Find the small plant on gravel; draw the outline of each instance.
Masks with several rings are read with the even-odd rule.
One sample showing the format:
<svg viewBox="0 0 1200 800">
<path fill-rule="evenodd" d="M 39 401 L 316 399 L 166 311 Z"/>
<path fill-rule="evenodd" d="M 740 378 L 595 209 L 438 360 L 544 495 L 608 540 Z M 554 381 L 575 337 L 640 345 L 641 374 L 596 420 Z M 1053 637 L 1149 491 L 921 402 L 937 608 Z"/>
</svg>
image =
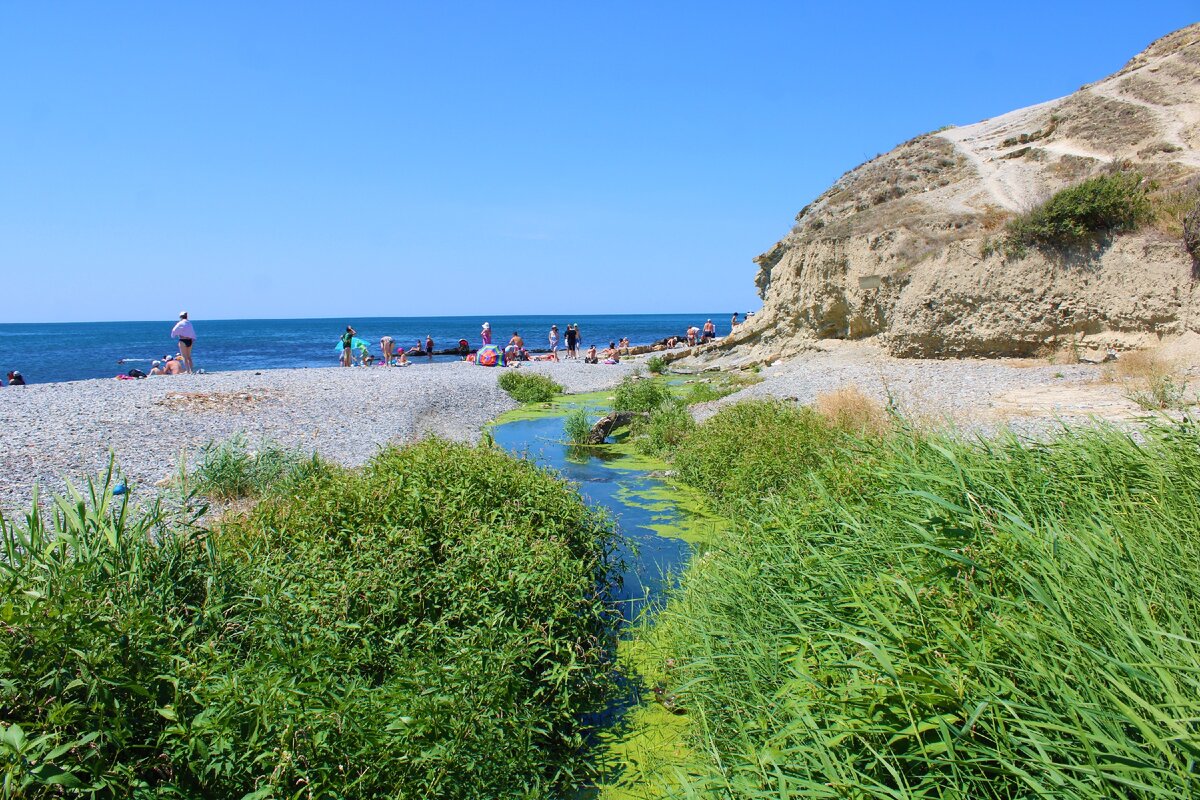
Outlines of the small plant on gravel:
<svg viewBox="0 0 1200 800">
<path fill-rule="evenodd" d="M 297 450 L 291 450 L 269 441 L 263 441 L 256 450 L 252 450 L 244 436 L 239 435 L 223 442 L 211 442 L 202 449 L 200 463 L 195 472 L 195 487 L 200 494 L 218 500 L 231 500 L 262 495 L 300 469 L 310 459 Z"/>
<path fill-rule="evenodd" d="M 1043 204 L 1008 222 L 1003 246 L 1007 256 L 1020 257 L 1030 247 L 1063 247 L 1081 244 L 1100 233 L 1116 233 L 1133 230 L 1153 218 L 1153 210 L 1148 196 L 1151 186 L 1137 173 L 1117 172 L 1095 177 L 1059 191 Z"/>
<path fill-rule="evenodd" d="M 547 402 L 557 395 L 563 393 L 564 387 L 546 376 L 535 372 L 508 371 L 503 373 L 499 378 L 498 383 L 500 387 L 516 400 L 523 403 Z"/>
<path fill-rule="evenodd" d="M 1183 407 L 1186 382 L 1174 369 L 1171 364 L 1154 353 L 1146 351 L 1132 351 L 1121 355 L 1116 363 L 1115 374 L 1125 387 L 1127 398 L 1146 410 L 1163 410 Z"/>
<path fill-rule="evenodd" d="M 586 409 L 578 408 L 569 413 L 564 420 L 564 431 L 570 443 L 577 445 L 586 444 L 592 429 L 592 424 Z"/>
<path fill-rule="evenodd" d="M 892 420 L 882 403 L 868 396 L 855 386 L 845 386 L 834 391 L 820 394 L 814 402 L 815 409 L 837 429 L 862 436 L 872 436 L 885 434 L 892 426 Z"/>
<path fill-rule="evenodd" d="M 613 405 L 613 411 L 649 412 L 658 407 L 670 397 L 670 391 L 665 383 L 651 379 L 645 379 L 634 376 L 628 376 L 616 387 Z"/>
<path fill-rule="evenodd" d="M 649 372 L 653 374 L 660 375 L 666 373 L 667 363 L 663 357 L 658 355 L 650 357 L 646 363 L 646 367 Z"/>
</svg>

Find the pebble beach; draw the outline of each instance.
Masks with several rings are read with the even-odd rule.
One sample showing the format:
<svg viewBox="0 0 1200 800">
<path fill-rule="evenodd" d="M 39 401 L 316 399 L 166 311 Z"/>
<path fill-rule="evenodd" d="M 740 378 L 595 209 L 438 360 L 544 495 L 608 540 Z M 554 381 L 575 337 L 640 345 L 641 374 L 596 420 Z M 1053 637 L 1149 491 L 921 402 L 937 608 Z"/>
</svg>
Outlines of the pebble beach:
<svg viewBox="0 0 1200 800">
<path fill-rule="evenodd" d="M 90 380 L 0 389 L 0 510 L 10 514 L 27 508 L 35 482 L 44 490 L 61 491 L 66 481 L 78 482 L 105 469 L 111 451 L 126 478 L 145 487 L 175 476 L 183 459 L 193 464 L 205 445 L 243 434 L 250 443 L 269 440 L 351 466 L 363 463 L 383 444 L 408 442 L 432 435 L 458 441 L 476 441 L 487 422 L 518 404 L 496 385 L 500 371 L 457 362 L 413 365 L 407 368 L 321 368 L 238 371 L 126 381 Z M 761 370 L 762 381 L 721 400 L 693 407 L 694 416 L 702 420 L 726 404 L 753 397 L 772 397 L 808 405 L 824 394 L 850 387 L 898 408 L 907 417 L 968 432 L 992 433 L 1005 427 L 1026 436 L 1041 436 L 1066 422 L 1078 424 L 1100 419 L 1121 424 L 1145 415 L 1103 366 L 996 360 L 932 361 L 888 358 L 871 346 L 841 342 Z M 640 357 L 614 365 L 588 365 L 578 361 L 526 363 L 521 369 L 546 373 L 573 394 L 610 388 L 645 362 Z"/>
<path fill-rule="evenodd" d="M 432 434 L 456 441 L 476 441 L 487 421 L 519 405 L 497 386 L 498 370 L 456 362 L 397 367 L 280 369 L 170 376 L 124 381 L 99 379 L 0 389 L 0 508 L 6 515 L 27 509 L 35 482 L 45 491 L 62 491 L 66 481 L 77 483 L 106 469 L 111 451 L 126 478 L 135 484 L 154 485 L 176 474 L 183 458 L 193 463 L 204 445 L 244 434 L 251 443 L 267 439 L 348 465 L 362 464 L 384 444 L 409 442 Z M 632 365 L 586 365 L 581 362 L 537 363 L 523 365 L 521 369 L 547 373 L 572 393 L 598 391 L 615 385 L 632 369 Z"/>
</svg>

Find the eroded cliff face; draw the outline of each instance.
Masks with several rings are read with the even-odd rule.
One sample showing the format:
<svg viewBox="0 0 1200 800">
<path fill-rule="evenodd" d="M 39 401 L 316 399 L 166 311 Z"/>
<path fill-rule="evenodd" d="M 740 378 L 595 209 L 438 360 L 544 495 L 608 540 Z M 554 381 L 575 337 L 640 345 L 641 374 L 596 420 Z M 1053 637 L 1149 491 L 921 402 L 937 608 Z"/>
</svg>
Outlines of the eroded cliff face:
<svg viewBox="0 0 1200 800">
<path fill-rule="evenodd" d="M 1116 74 L 1069 96 L 961 128 L 951 128 L 916 138 L 848 173 L 800 213 L 792 232 L 756 260 L 763 310 L 727 341 L 751 360 L 774 358 L 806 349 L 816 339 L 877 337 L 894 355 L 929 357 L 1027 355 L 1056 342 L 1073 340 L 1100 347 L 1125 347 L 1153 337 L 1198 330 L 1193 258 L 1185 246 L 1178 212 L 1200 196 L 1200 32 L 1199 23 L 1158 40 Z M 1067 186 L 1116 168 L 1137 171 L 1155 182 L 1159 203 L 1177 209 L 1133 233 L 1099 239 L 1086 247 L 1054 252 L 1032 249 L 1018 259 L 990 250 L 1008 220 Z"/>
</svg>

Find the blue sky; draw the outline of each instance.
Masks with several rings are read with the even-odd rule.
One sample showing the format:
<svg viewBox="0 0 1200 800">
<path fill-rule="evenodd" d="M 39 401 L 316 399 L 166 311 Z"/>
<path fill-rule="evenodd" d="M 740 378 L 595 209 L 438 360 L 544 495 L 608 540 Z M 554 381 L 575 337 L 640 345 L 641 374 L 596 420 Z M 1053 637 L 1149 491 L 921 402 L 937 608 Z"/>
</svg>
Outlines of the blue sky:
<svg viewBox="0 0 1200 800">
<path fill-rule="evenodd" d="M 823 3 L 513 2 L 4 3 L 0 10 L 0 322 L 172 318 L 184 306 L 197 318 L 556 313 L 645 313 L 757 308 L 752 260 L 788 231 L 795 213 L 846 170 L 910 137 L 946 124 L 964 124 L 1066 94 L 1115 70 L 1154 39 L 1200 18 L 1200 2 Z"/>
</svg>

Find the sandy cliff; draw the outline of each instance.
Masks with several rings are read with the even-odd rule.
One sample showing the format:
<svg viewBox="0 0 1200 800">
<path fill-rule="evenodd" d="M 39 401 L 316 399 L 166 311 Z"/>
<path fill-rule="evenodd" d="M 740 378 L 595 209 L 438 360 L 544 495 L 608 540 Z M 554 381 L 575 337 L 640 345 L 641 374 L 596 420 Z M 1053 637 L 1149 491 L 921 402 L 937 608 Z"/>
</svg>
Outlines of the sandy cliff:
<svg viewBox="0 0 1200 800">
<path fill-rule="evenodd" d="M 1194 274 L 1197 266 L 1184 241 L 1183 219 L 1200 193 L 1200 30 L 1199 23 L 1158 40 L 1117 73 L 1067 96 L 968 126 L 945 129 L 913 139 L 849 172 L 799 213 L 792 231 L 758 259 L 757 283 L 764 309 L 726 342 L 742 359 L 760 361 L 796 353 L 820 338 L 856 339 L 874 336 L 892 354 L 904 356 L 1026 355 L 1071 339 L 1093 347 L 1127 347 L 1200 328 Z M 1021 257 L 990 251 L 1010 220 L 1062 189 L 1103 172 L 1117 170 L 1133 171 L 1153 182 L 1157 219 L 1131 233 L 1102 236 L 1082 247 L 1030 249 Z"/>
</svg>

